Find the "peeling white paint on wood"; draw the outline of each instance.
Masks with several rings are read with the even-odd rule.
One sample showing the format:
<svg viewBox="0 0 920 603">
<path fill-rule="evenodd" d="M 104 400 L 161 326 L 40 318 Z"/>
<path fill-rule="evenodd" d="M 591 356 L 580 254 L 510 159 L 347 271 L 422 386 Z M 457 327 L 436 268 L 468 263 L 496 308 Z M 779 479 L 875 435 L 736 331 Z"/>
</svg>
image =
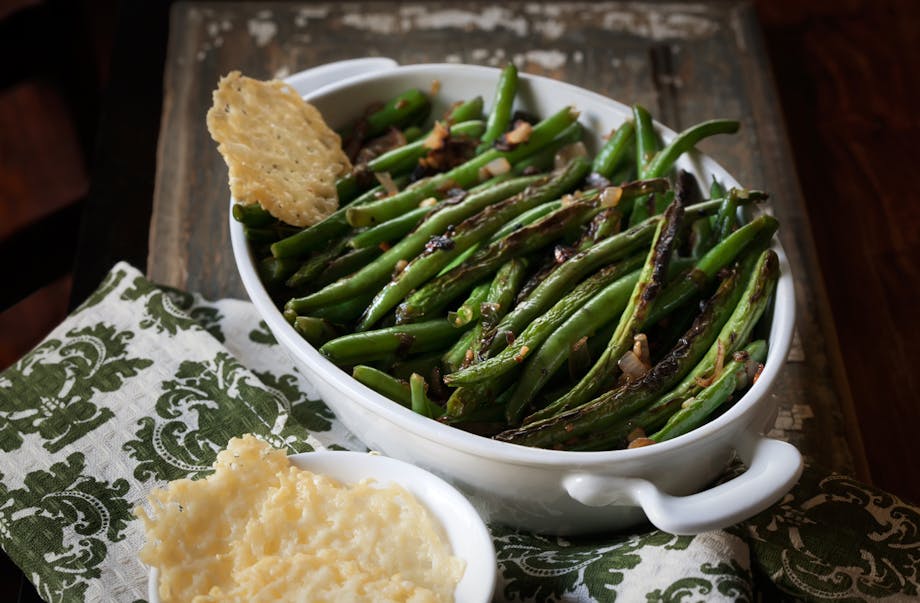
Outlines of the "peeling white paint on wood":
<svg viewBox="0 0 920 603">
<path fill-rule="evenodd" d="M 558 50 L 553 49 L 551 50 L 532 50 L 524 53 L 524 59 L 528 62 L 547 70 L 556 70 L 562 68 L 567 62 L 567 54 Z"/>
<path fill-rule="evenodd" d="M 270 11 L 260 11 L 259 18 L 249 19 L 247 23 L 247 30 L 249 34 L 253 39 L 257 47 L 265 47 L 273 40 L 278 30 L 277 24 L 273 21 L 260 16 L 266 13 L 271 14 Z"/>
<path fill-rule="evenodd" d="M 318 6 L 307 6 L 298 8 L 297 13 L 294 18 L 295 26 L 300 27 L 306 26 L 310 19 L 323 19 L 327 17 L 329 13 L 329 6 L 323 5 Z"/>
<path fill-rule="evenodd" d="M 696 15 L 685 12 L 673 12 L 655 9 L 641 12 L 616 10 L 604 13 L 601 22 L 604 29 L 650 38 L 657 41 L 671 39 L 698 39 L 708 37 L 718 31 L 720 25 L 715 21 L 702 15 Z"/>
<path fill-rule="evenodd" d="M 528 35 L 528 22 L 524 17 L 518 16 L 512 11 L 498 7 L 488 7 L 479 12 L 470 10 L 451 9 L 433 10 L 415 15 L 412 20 L 414 27 L 425 29 L 471 28 L 486 31 L 494 31 L 498 29 L 507 29 L 522 37 Z"/>
<path fill-rule="evenodd" d="M 387 35 L 396 34 L 400 32 L 400 26 L 398 17 L 392 13 L 382 12 L 377 13 L 349 13 L 343 16 L 342 21 L 343 24 L 356 29 Z"/>
</svg>

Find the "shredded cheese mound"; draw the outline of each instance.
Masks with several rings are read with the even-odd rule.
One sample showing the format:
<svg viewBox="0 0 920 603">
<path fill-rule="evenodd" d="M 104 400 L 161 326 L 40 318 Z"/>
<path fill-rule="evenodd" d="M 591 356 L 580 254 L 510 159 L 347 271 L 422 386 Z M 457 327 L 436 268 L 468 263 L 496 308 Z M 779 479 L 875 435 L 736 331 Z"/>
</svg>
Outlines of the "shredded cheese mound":
<svg viewBox="0 0 920 603">
<path fill-rule="evenodd" d="M 449 601 L 464 570 L 464 561 L 453 556 L 439 525 L 414 497 L 398 485 L 381 486 L 369 479 L 349 486 L 292 466 L 283 451 L 274 448 L 252 436 L 232 439 L 226 450 L 219 453 L 212 474 L 201 480 L 180 479 L 150 493 L 151 512 L 141 507 L 134 511 L 145 525 L 146 543 L 140 553 L 142 562 L 160 569 L 159 594 L 162 602 L 351 601 L 396 601 L 418 603 Z"/>
</svg>

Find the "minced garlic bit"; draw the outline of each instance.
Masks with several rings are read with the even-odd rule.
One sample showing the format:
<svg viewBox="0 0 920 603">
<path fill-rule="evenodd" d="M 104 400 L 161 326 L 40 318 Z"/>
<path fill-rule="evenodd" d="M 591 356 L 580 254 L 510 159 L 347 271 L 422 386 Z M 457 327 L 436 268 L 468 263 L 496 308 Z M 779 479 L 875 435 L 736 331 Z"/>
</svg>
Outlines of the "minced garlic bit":
<svg viewBox="0 0 920 603">
<path fill-rule="evenodd" d="M 135 512 L 145 525 L 146 543 L 139 555 L 143 562 L 160 569 L 159 591 L 161 602 L 338 601 L 399 601 L 426 602 L 449 601 L 464 570 L 464 561 L 453 556 L 438 524 L 414 497 L 398 485 L 379 487 L 370 479 L 348 486 L 293 466 L 284 453 L 251 436 L 231 439 L 226 451 L 219 452 L 212 476 L 196 481 L 184 479 L 171 482 L 165 489 L 154 490 L 149 497 L 151 512 L 139 507 Z"/>
</svg>

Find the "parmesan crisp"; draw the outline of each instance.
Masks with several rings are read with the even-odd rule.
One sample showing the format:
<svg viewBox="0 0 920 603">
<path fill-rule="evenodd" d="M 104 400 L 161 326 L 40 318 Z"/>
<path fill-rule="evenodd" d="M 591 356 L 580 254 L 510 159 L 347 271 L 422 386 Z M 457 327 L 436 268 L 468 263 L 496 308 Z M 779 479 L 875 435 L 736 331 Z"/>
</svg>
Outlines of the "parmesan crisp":
<svg viewBox="0 0 920 603">
<path fill-rule="evenodd" d="M 465 569 L 465 561 L 454 556 L 434 516 L 411 494 L 399 485 L 383 485 L 367 480 L 347 485 L 293 466 L 283 452 L 250 435 L 232 439 L 226 449 L 218 454 L 214 473 L 200 480 L 174 480 L 164 489 L 155 489 L 148 498 L 149 507 L 134 510 L 144 524 L 146 542 L 139 555 L 143 562 L 159 568 L 158 592 L 162 603 L 244 603 L 309 601 L 313 603 L 363 602 L 386 603 L 448 603 Z"/>
<path fill-rule="evenodd" d="M 207 115 L 208 129 L 229 169 L 229 181 L 231 192 L 236 200 L 244 204 L 258 203 L 276 218 L 291 225 L 303 227 L 317 223 L 337 209 L 336 180 L 350 171 L 351 165 L 341 146 L 340 137 L 328 127 L 317 109 L 303 100 L 291 86 L 277 80 L 264 82 L 243 76 L 235 70 L 221 79 L 213 95 L 214 103 Z"/>
</svg>

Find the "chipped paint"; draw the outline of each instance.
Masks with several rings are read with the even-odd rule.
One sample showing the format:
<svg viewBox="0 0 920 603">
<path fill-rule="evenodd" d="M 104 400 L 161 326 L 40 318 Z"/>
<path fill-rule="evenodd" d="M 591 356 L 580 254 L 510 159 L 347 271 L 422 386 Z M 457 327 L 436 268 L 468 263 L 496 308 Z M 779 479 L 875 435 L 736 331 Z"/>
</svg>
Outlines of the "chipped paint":
<svg viewBox="0 0 920 603">
<path fill-rule="evenodd" d="M 500 28 L 510 30 L 522 37 L 528 35 L 528 22 L 524 17 L 518 16 L 512 11 L 499 7 L 492 6 L 479 11 L 452 9 L 431 10 L 427 12 L 414 15 L 413 23 L 416 28 L 439 30 L 453 28 L 493 31 Z"/>
<path fill-rule="evenodd" d="M 552 20 L 548 20 L 546 21 L 534 21 L 533 26 L 535 31 L 541 34 L 545 39 L 556 40 L 562 37 L 565 32 L 565 26 L 558 21 Z"/>
<path fill-rule="evenodd" d="M 349 13 L 344 15 L 342 19 L 343 24 L 356 29 L 387 35 L 396 34 L 400 32 L 400 26 L 398 17 L 392 13 L 384 12 L 379 13 Z"/>
<path fill-rule="evenodd" d="M 553 49 L 554 50 L 532 50 L 524 53 L 524 59 L 529 63 L 534 64 L 542 68 L 550 71 L 559 69 L 567 63 L 567 54 L 561 51 Z"/>
<path fill-rule="evenodd" d="M 601 22 L 604 29 L 631 34 L 656 40 L 681 39 L 696 39 L 708 37 L 720 29 L 717 22 L 703 15 L 693 14 L 688 11 L 672 11 L 660 10 L 656 9 L 644 11 L 634 11 L 612 10 L 604 13 Z"/>
<path fill-rule="evenodd" d="M 801 433 L 804 429 L 804 425 L 807 420 L 814 418 L 814 412 L 811 406 L 802 404 L 794 404 L 790 407 L 780 407 L 772 429 L 767 434 L 768 437 L 784 439 L 789 439 L 789 434 L 793 432 L 797 432 Z"/>
<path fill-rule="evenodd" d="M 294 22 L 295 26 L 300 27 L 306 26 L 310 19 L 323 19 L 327 17 L 330 10 L 328 6 L 308 6 L 299 8 L 294 18 Z"/>
<path fill-rule="evenodd" d="M 254 18 L 247 21 L 247 30 L 249 34 L 253 39 L 257 47 L 261 48 L 267 46 L 274 38 L 278 30 L 277 24 L 273 21 L 266 18 Z M 270 16 L 270 11 L 259 11 L 259 17 L 266 13 Z"/>
<path fill-rule="evenodd" d="M 563 8 L 559 5 L 532 3 L 523 6 L 521 11 L 498 6 L 491 6 L 476 10 L 457 8 L 438 8 L 421 5 L 402 6 L 396 11 L 347 12 L 342 18 L 343 24 L 353 28 L 385 35 L 394 35 L 405 31 L 458 29 L 466 31 L 510 31 L 522 38 L 535 33 L 548 40 L 561 39 L 565 34 L 566 26 L 559 17 L 563 15 Z M 711 16 L 709 7 L 699 4 L 669 4 L 639 5 L 605 2 L 601 3 L 572 3 L 565 6 L 566 22 L 575 28 L 589 27 L 630 34 L 657 40 L 706 38 L 719 30 L 719 22 Z M 306 21 L 299 14 L 295 21 L 299 24 Z"/>
</svg>

